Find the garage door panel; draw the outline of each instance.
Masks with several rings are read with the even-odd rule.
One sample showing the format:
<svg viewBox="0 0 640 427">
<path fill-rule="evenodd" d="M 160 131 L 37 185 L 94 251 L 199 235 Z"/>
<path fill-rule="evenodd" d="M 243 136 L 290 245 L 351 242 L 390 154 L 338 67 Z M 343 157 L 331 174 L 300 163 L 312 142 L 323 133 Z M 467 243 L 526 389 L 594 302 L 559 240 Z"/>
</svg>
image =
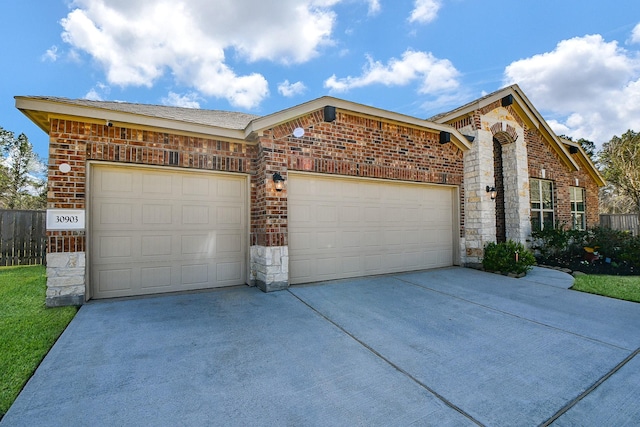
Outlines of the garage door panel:
<svg viewBox="0 0 640 427">
<path fill-rule="evenodd" d="M 181 253 L 184 255 L 188 255 L 192 256 L 197 255 L 214 256 L 216 245 L 215 233 L 208 234 L 188 235 L 181 235 Z"/>
<path fill-rule="evenodd" d="M 141 256 L 145 257 L 160 256 L 167 256 L 171 255 L 172 249 L 172 235 L 152 235 L 150 236 L 141 236 Z"/>
<path fill-rule="evenodd" d="M 453 265 L 453 192 L 451 188 L 408 183 L 387 182 L 290 173 L 288 182 L 290 282 L 294 284 L 322 280 L 413 270 Z M 329 206 L 340 213 L 337 221 L 323 221 L 313 216 L 322 212 L 330 212 Z M 330 250 L 332 257 L 327 256 Z"/>
<path fill-rule="evenodd" d="M 100 271 L 99 270 L 97 287 L 100 292 L 108 293 L 112 292 L 125 291 L 130 289 L 130 283 L 132 282 L 133 272 L 133 268 L 127 268 L 125 269 L 104 269 Z"/>
<path fill-rule="evenodd" d="M 209 224 L 213 222 L 209 217 L 210 213 L 209 206 L 195 205 L 182 205 L 182 225 L 198 225 Z"/>
<path fill-rule="evenodd" d="M 133 224 L 133 207 L 127 204 L 121 203 L 102 203 L 97 208 L 100 214 L 98 218 L 98 223 L 103 224 L 126 224 L 130 225 Z"/>
<path fill-rule="evenodd" d="M 237 281 L 241 279 L 242 275 L 242 264 L 237 262 L 229 262 L 227 263 L 218 263 L 216 267 L 216 281 L 222 283 L 237 283 Z"/>
<path fill-rule="evenodd" d="M 99 241 L 99 257 L 106 260 L 115 258 L 119 259 L 131 257 L 133 252 L 132 243 L 133 239 L 129 236 L 102 236 Z"/>
<path fill-rule="evenodd" d="M 345 231 L 341 234 L 342 236 L 342 246 L 345 248 L 360 248 L 362 244 L 361 241 L 361 231 Z"/>
<path fill-rule="evenodd" d="M 125 195 L 133 193 L 134 181 L 133 173 L 124 171 L 120 171 L 110 170 L 112 171 L 107 171 L 102 175 L 98 181 L 98 190 L 104 194 L 110 193 Z"/>
<path fill-rule="evenodd" d="M 168 204 L 148 204 L 146 203 L 142 205 L 142 216 L 141 220 L 142 224 L 163 224 L 161 225 L 171 224 L 173 221 L 173 217 L 172 206 Z"/>
<path fill-rule="evenodd" d="M 236 206 L 220 206 L 216 209 L 216 213 L 215 224 L 218 226 L 222 226 L 229 225 L 235 227 L 243 224 L 243 216 L 240 207 Z"/>
<path fill-rule="evenodd" d="M 332 206 L 322 205 L 318 205 L 315 210 L 315 221 L 320 222 L 329 222 L 334 223 L 338 218 L 338 213 L 336 207 Z"/>
<path fill-rule="evenodd" d="M 216 254 L 222 256 L 226 255 L 239 254 L 242 252 L 242 238 L 240 234 L 230 234 L 218 233 L 216 236 Z"/>
<path fill-rule="evenodd" d="M 143 172 L 141 175 L 141 194 L 148 194 L 161 195 L 159 194 L 169 195 L 173 193 L 173 177 L 165 174 L 148 172 Z"/>
<path fill-rule="evenodd" d="M 240 181 L 236 179 L 229 179 L 221 178 L 216 181 L 214 188 L 216 192 L 211 195 L 222 201 L 226 200 L 237 201 L 237 195 L 244 192 L 244 182 Z"/>
<path fill-rule="evenodd" d="M 241 284 L 246 283 L 248 240 L 246 178 L 241 176 L 160 170 L 122 166 L 93 165 L 90 207 L 90 283 L 93 298 L 102 298 L 197 289 Z M 129 196 L 123 198 L 116 189 L 126 183 L 131 183 Z M 119 185 L 106 184 L 106 180 L 114 178 Z"/>
<path fill-rule="evenodd" d="M 153 289 L 161 289 L 161 291 L 171 286 L 172 280 L 171 281 L 172 274 L 171 267 L 165 266 L 158 267 L 147 267 L 141 268 L 141 288 L 146 290 Z"/>
<path fill-rule="evenodd" d="M 205 286 L 209 283 L 209 264 L 191 264 L 189 265 L 183 265 L 181 269 L 182 280 L 182 284 L 186 285 L 190 285 L 199 284 Z"/>
<path fill-rule="evenodd" d="M 201 196 L 209 196 L 210 190 L 209 186 L 210 182 L 207 178 L 201 177 L 182 177 L 182 194 L 186 196 L 192 196 L 190 195 Z"/>
</svg>

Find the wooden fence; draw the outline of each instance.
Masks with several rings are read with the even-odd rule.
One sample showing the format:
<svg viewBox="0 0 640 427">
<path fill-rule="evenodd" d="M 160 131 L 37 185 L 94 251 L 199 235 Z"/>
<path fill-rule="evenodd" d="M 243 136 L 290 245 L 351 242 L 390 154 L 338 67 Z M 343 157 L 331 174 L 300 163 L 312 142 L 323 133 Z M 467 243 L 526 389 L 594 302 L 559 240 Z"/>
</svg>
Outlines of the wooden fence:
<svg viewBox="0 0 640 427">
<path fill-rule="evenodd" d="M 631 232 L 634 236 L 638 236 L 640 234 L 639 219 L 639 214 L 600 214 L 600 226 L 616 230 L 627 231 Z"/>
<path fill-rule="evenodd" d="M 1 253 L 0 266 L 23 265 L 31 265 L 44 264 L 46 257 L 46 211 L 14 210 L 0 210 L 0 249 Z"/>
</svg>

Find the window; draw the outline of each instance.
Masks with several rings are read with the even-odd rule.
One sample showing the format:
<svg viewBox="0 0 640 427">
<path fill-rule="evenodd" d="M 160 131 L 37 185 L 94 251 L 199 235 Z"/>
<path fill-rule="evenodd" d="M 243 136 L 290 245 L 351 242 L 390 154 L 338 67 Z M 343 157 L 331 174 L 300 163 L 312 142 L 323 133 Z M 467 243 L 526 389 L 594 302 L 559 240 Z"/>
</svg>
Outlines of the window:
<svg viewBox="0 0 640 427">
<path fill-rule="evenodd" d="M 585 221 L 585 191 L 583 188 L 575 187 L 570 187 L 571 215 L 572 217 L 573 229 L 581 230 L 585 230 L 586 226 Z"/>
<path fill-rule="evenodd" d="M 554 211 L 553 188 L 553 182 L 551 181 L 532 178 L 530 182 L 531 222 L 533 231 L 539 231 L 549 227 L 553 228 L 554 224 Z"/>
</svg>

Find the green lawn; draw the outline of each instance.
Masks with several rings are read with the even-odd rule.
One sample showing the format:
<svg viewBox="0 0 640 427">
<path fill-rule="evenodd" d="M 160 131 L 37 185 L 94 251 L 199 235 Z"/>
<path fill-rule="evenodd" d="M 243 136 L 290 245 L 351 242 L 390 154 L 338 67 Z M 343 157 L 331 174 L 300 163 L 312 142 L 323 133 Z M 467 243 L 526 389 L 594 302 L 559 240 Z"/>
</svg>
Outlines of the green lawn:
<svg viewBox="0 0 640 427">
<path fill-rule="evenodd" d="M 572 289 L 576 290 L 610 297 L 625 300 L 636 302 L 640 302 L 640 276 L 621 276 L 599 275 L 581 275 L 576 278 Z"/>
<path fill-rule="evenodd" d="M 45 293 L 46 287 L 45 266 L 22 266 L 20 267 L 0 267 L 0 419 L 4 415 L 34 371 L 77 312 L 77 307 L 45 308 Z"/>
</svg>

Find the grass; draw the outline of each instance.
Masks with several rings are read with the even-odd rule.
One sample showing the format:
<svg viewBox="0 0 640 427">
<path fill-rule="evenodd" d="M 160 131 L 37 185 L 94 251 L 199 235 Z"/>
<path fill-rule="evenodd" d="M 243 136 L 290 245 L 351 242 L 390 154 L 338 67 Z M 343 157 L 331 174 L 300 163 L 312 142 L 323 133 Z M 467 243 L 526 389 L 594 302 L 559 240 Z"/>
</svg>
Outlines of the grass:
<svg viewBox="0 0 640 427">
<path fill-rule="evenodd" d="M 21 266 L 19 267 L 0 267 L 0 419 L 2 418 L 44 357 L 77 312 L 77 307 L 45 308 L 46 279 L 44 266 Z"/>
<path fill-rule="evenodd" d="M 623 276 L 601 275 L 581 275 L 576 278 L 572 289 L 629 301 L 640 302 L 640 276 Z"/>
</svg>

